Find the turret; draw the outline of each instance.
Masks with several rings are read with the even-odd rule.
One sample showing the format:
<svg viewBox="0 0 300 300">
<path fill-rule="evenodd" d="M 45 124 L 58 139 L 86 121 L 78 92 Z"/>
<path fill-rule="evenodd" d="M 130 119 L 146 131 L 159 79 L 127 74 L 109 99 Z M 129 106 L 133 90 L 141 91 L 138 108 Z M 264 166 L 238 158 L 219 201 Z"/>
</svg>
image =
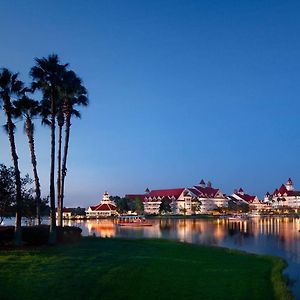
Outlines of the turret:
<svg viewBox="0 0 300 300">
<path fill-rule="evenodd" d="M 292 178 L 289 178 L 286 184 L 286 189 L 289 191 L 293 191 L 294 189 L 293 183 L 291 179 Z"/>
<path fill-rule="evenodd" d="M 109 195 L 107 191 L 105 191 L 105 193 L 103 195 L 102 202 L 106 202 L 110 201 Z"/>
<path fill-rule="evenodd" d="M 240 193 L 238 194 L 244 195 L 244 191 L 241 187 L 238 192 Z"/>
<path fill-rule="evenodd" d="M 199 187 L 205 188 L 205 184 L 206 185 L 204 180 L 202 179 L 199 184 L 201 186 Z"/>
</svg>

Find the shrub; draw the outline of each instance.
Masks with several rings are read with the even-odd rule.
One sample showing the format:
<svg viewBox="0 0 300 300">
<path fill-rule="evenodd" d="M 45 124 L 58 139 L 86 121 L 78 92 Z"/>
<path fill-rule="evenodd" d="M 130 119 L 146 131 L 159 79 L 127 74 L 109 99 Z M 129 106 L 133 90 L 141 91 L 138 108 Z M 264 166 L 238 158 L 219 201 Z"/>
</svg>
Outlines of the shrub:
<svg viewBox="0 0 300 300">
<path fill-rule="evenodd" d="M 48 242 L 50 225 L 40 225 L 38 226 L 22 226 L 22 239 L 25 245 L 41 245 L 49 243 Z M 77 227 L 67 226 L 65 227 L 57 227 L 57 236 L 58 242 L 65 243 L 74 242 L 80 240 L 82 230 Z M 14 240 L 14 226 L 0 226 L 0 245 L 12 244 Z"/>
</svg>

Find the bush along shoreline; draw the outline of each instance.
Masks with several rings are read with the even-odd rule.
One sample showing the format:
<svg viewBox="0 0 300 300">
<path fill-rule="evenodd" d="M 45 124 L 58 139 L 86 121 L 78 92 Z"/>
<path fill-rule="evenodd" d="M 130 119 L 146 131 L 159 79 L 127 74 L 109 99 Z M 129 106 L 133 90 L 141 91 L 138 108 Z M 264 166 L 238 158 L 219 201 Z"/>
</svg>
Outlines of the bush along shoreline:
<svg viewBox="0 0 300 300">
<path fill-rule="evenodd" d="M 40 225 L 36 226 L 21 226 L 22 236 L 22 246 L 32 246 L 47 245 L 49 240 L 50 226 L 48 225 Z M 59 243 L 75 242 L 80 240 L 82 231 L 79 227 L 71 226 L 65 226 L 63 227 L 57 227 L 57 239 Z M 14 244 L 15 234 L 15 230 L 14 226 L 0 226 L 0 247 L 12 247 Z"/>
</svg>

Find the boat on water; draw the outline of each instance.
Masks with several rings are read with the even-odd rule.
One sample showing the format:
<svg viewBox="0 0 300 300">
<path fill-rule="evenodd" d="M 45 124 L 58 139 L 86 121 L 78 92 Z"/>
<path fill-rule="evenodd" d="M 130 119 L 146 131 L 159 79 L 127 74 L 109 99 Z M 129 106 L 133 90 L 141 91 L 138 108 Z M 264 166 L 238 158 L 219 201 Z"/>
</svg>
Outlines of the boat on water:
<svg viewBox="0 0 300 300">
<path fill-rule="evenodd" d="M 248 216 L 246 215 L 230 215 L 232 216 L 228 216 L 227 219 L 230 221 L 244 221 L 248 219 Z"/>
<path fill-rule="evenodd" d="M 144 216 L 138 215 L 126 215 L 122 216 L 119 216 L 117 220 L 117 225 L 120 226 L 135 227 L 152 226 L 152 224 L 148 221 L 146 220 Z"/>
</svg>

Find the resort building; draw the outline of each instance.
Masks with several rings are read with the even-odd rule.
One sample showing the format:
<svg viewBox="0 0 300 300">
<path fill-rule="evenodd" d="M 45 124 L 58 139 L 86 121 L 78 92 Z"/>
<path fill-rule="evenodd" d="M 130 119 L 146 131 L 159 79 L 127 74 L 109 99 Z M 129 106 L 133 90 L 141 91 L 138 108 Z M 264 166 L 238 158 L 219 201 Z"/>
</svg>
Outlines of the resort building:
<svg viewBox="0 0 300 300">
<path fill-rule="evenodd" d="M 62 211 L 62 215 L 63 219 L 70 219 L 72 216 L 72 210 L 70 208 L 66 208 L 64 207 Z M 58 218 L 58 213 L 56 208 L 56 218 Z"/>
<path fill-rule="evenodd" d="M 188 189 L 191 191 L 197 196 L 197 198 L 201 203 L 201 211 L 202 213 L 206 213 L 211 211 L 219 207 L 227 207 L 228 205 L 228 201 L 225 195 L 217 188 L 213 188 L 211 182 L 207 181 L 207 185 L 203 179 L 202 179 L 199 184 L 194 186 L 195 187 Z"/>
<path fill-rule="evenodd" d="M 182 209 L 184 209 L 186 204 L 188 207 L 190 202 L 186 203 L 183 201 L 185 201 L 184 194 L 185 188 L 177 188 L 173 189 L 168 189 L 154 190 L 150 191 L 144 195 L 143 203 L 144 207 L 144 210 L 145 214 L 159 214 L 160 206 L 163 201 L 165 201 L 169 204 L 171 209 L 171 213 L 176 213 L 177 209 L 176 203 L 181 202 Z"/>
<path fill-rule="evenodd" d="M 117 214 L 117 208 L 115 203 L 110 198 L 108 192 L 103 193 L 103 197 L 99 204 L 94 206 L 89 206 L 87 210 L 85 211 L 88 218 L 95 218 L 108 217 L 113 216 Z"/>
<path fill-rule="evenodd" d="M 206 213 L 218 207 L 222 207 L 227 206 L 227 200 L 223 193 L 218 189 L 212 187 L 211 183 L 205 184 L 203 179 L 199 184 L 191 188 L 179 188 L 171 189 L 151 190 L 147 189 L 144 194 L 131 194 L 125 196 L 131 199 L 138 197 L 142 199 L 144 206 L 144 210 L 145 214 L 159 214 L 161 203 L 164 201 L 170 205 L 170 214 L 183 214 L 188 215 L 195 214 Z"/>
<path fill-rule="evenodd" d="M 259 200 L 258 196 L 246 194 L 242 188 L 238 189 L 240 190 L 235 190 L 231 196 L 230 195 L 230 199 L 238 205 L 245 204 L 249 205 L 249 209 L 252 210 L 257 210 L 266 209 L 268 208 L 266 204 Z"/>
<path fill-rule="evenodd" d="M 300 206 L 300 191 L 296 191 L 294 188 L 293 182 L 291 178 L 290 177 L 285 185 L 283 184 L 271 194 L 267 192 L 264 198 L 264 202 L 266 203 L 270 203 L 273 207 L 283 206 L 287 206 L 293 208 L 299 208 Z"/>
</svg>

